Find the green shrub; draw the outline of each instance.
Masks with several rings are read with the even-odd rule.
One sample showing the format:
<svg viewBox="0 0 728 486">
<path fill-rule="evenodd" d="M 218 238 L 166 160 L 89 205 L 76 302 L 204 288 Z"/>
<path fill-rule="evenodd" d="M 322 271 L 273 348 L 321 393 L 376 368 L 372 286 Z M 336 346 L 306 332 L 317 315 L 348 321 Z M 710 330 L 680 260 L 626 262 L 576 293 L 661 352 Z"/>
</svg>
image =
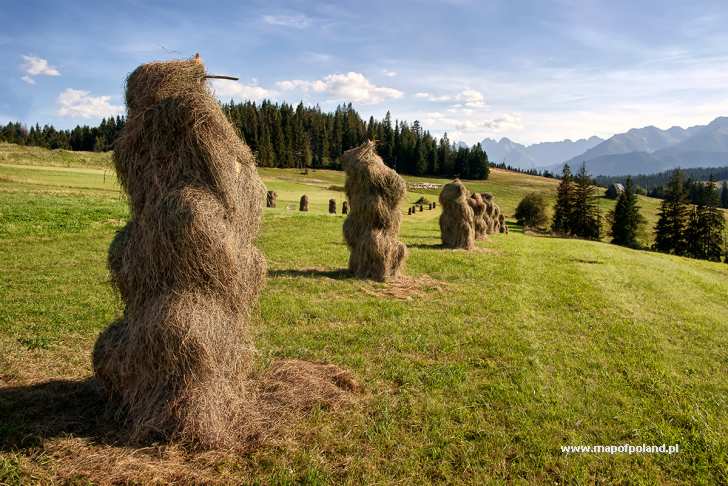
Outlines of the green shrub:
<svg viewBox="0 0 728 486">
<path fill-rule="evenodd" d="M 545 196 L 541 193 L 532 192 L 526 195 L 519 203 L 514 214 L 518 222 L 525 227 L 544 227 L 549 219 L 546 212 L 547 204 Z"/>
</svg>

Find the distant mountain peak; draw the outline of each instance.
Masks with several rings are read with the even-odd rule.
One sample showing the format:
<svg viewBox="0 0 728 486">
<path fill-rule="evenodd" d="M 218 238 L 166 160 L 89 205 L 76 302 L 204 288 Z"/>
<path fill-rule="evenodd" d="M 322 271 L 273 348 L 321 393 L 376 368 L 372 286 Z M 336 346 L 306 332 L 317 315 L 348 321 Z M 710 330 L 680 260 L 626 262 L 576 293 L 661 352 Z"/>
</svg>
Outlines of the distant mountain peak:
<svg viewBox="0 0 728 486">
<path fill-rule="evenodd" d="M 728 164 L 728 117 L 718 117 L 707 125 L 684 128 L 675 125 L 664 131 L 652 125 L 640 128 L 633 128 L 623 133 L 615 135 L 566 161 L 570 164 L 586 162 L 587 168 L 593 175 L 632 175 L 657 172 L 670 169 L 678 166 L 687 167 L 724 165 Z"/>
</svg>

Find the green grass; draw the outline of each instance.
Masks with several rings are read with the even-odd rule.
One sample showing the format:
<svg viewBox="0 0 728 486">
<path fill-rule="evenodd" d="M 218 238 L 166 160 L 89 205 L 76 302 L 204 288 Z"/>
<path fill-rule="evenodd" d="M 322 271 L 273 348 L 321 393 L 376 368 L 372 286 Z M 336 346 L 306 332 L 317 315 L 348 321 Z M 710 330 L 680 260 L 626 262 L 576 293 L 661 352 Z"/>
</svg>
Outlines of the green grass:
<svg viewBox="0 0 728 486">
<path fill-rule="evenodd" d="M 259 244 L 271 268 L 253 332 L 262 364 L 281 356 L 329 362 L 350 368 L 365 388 L 356 406 L 339 412 L 316 411 L 297 427 L 295 437 L 280 445 L 203 466 L 232 482 L 331 484 L 393 483 L 414 484 L 433 482 L 481 484 L 491 481 L 538 483 L 727 483 L 728 471 L 728 265 L 621 248 L 605 243 L 524 235 L 516 226 L 508 236 L 495 235 L 474 253 L 440 250 L 436 210 L 405 217 L 400 236 L 411 247 L 406 273 L 439 280 L 441 289 L 426 289 L 406 300 L 377 296 L 383 285 L 338 277 L 332 272 L 346 267 L 348 254 L 341 232 L 343 217 L 324 214 L 329 196 L 342 200 L 342 193 L 328 188 L 343 185 L 342 174 L 320 170 L 303 177 L 296 171 L 260 170 L 268 187 L 279 192 L 279 208 L 266 210 Z M 19 405 L 3 395 L 3 387 L 28 385 L 56 378 L 82 378 L 90 375 L 90 352 L 96 335 L 121 312 L 121 304 L 108 287 L 105 257 L 110 240 L 129 213 L 114 183 L 103 181 L 103 171 L 62 171 L 46 168 L 0 165 L 0 416 Z M 73 479 L 81 484 L 90 473 L 59 474 L 69 454 L 59 454 L 69 438 L 47 437 L 31 446 L 0 447 L 0 484 Z M 555 182 L 496 170 L 491 181 L 467 184 L 473 189 L 492 191 L 508 215 L 525 192 L 553 189 Z M 681 453 L 673 455 L 564 455 L 559 449 L 563 444 L 680 444 Z M 0 424 L 0 433 L 19 434 L 28 426 L 15 412 L 16 422 Z M 305 215 L 295 210 L 302 192 L 312 197 L 312 211 Z M 89 443 L 100 461 L 111 449 Z"/>
</svg>

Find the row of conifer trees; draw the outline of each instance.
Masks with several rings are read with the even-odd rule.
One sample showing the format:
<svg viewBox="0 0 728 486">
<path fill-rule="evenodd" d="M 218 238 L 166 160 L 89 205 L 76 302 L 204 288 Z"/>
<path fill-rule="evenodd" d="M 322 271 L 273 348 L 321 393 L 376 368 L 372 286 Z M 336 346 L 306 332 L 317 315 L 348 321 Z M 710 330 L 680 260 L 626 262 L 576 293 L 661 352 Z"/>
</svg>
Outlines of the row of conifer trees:
<svg viewBox="0 0 728 486">
<path fill-rule="evenodd" d="M 662 252 L 719 262 L 726 252 L 725 231 L 725 219 L 719 208 L 721 204 L 719 186 L 712 176 L 708 182 L 701 185 L 700 193 L 694 205 L 689 202 L 683 171 L 677 169 L 673 173 L 665 191 L 665 195 L 659 211 L 659 219 L 654 229 L 655 240 L 652 249 Z M 570 167 L 565 164 L 558 190 L 551 228 L 554 233 L 596 240 L 602 237 L 602 217 L 597 201 L 597 189 L 583 165 L 576 176 L 572 175 Z M 628 177 L 624 189 L 618 196 L 615 207 L 607 215 L 608 233 L 612 238 L 612 243 L 640 249 L 640 237 L 645 228 L 646 220 L 641 214 L 636 191 L 632 179 Z"/>
</svg>

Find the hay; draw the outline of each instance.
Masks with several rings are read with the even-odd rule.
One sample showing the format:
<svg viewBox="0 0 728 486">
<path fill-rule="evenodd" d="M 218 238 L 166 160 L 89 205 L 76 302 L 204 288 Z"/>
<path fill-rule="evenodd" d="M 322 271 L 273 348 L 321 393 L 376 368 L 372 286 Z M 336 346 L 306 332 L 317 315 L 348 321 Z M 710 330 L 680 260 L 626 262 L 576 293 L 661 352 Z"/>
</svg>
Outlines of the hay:
<svg viewBox="0 0 728 486">
<path fill-rule="evenodd" d="M 505 215 L 502 213 L 500 213 L 498 222 L 499 224 L 499 232 L 507 234 L 509 230 L 507 225 L 505 222 Z"/>
<path fill-rule="evenodd" d="M 468 202 L 468 191 L 458 178 L 450 183 L 445 185 L 440 193 L 439 200 L 442 207 L 442 212 L 439 221 L 443 246 L 450 248 L 459 248 L 469 250 L 473 249 L 475 245 L 474 216 L 473 211 Z"/>
<path fill-rule="evenodd" d="M 493 233 L 501 233 L 501 211 L 498 205 L 493 202 L 492 214 L 493 224 Z"/>
<path fill-rule="evenodd" d="M 227 120 L 204 82 L 205 71 L 200 59 L 184 61 L 155 62 L 140 66 L 128 77 L 126 95 L 128 119 L 115 145 L 113 160 L 120 183 L 128 195 L 132 218 L 110 244 L 108 262 L 112 283 L 119 292 L 125 307 L 123 316 L 100 334 L 93 352 L 93 370 L 107 400 L 109 410 L 126 425 L 129 441 L 175 440 L 194 447 L 236 447 L 256 440 L 272 424 L 272 407 L 261 399 L 260 384 L 250 380 L 253 351 L 248 328 L 251 310 L 265 281 L 266 261 L 253 243 L 258 233 L 265 190 L 255 168 L 255 158 Z"/>
<path fill-rule="evenodd" d="M 468 203 L 473 211 L 474 225 L 475 239 L 482 239 L 486 238 L 487 230 L 487 224 L 484 217 L 486 206 L 479 194 L 473 193 L 469 199 L 468 197 Z"/>
<path fill-rule="evenodd" d="M 344 215 L 348 214 L 349 210 L 348 202 L 347 201 L 343 201 L 342 204 L 342 214 Z"/>
<path fill-rule="evenodd" d="M 300 199 L 299 206 L 299 211 L 306 212 L 309 210 L 309 200 L 307 195 L 302 195 Z"/>
<path fill-rule="evenodd" d="M 411 215 L 412 215 L 412 209 L 410 206 L 408 209 L 408 213 L 406 214 Z"/>
<path fill-rule="evenodd" d="M 267 191 L 266 196 L 266 207 L 269 208 L 274 208 L 276 207 L 277 197 L 277 193 L 274 191 Z"/>
<path fill-rule="evenodd" d="M 341 159 L 346 175 L 345 189 L 351 208 L 343 226 L 344 237 L 350 250 L 349 269 L 355 276 L 382 281 L 398 275 L 407 255 L 406 245 L 397 240 L 401 219 L 399 205 L 405 196 L 406 188 L 404 180 L 393 170 L 387 167 L 376 153 L 374 142 L 370 141 L 360 146 L 345 152 Z"/>
<path fill-rule="evenodd" d="M 336 203 L 335 199 L 330 199 L 328 205 L 328 210 L 329 214 L 336 214 Z"/>
</svg>

